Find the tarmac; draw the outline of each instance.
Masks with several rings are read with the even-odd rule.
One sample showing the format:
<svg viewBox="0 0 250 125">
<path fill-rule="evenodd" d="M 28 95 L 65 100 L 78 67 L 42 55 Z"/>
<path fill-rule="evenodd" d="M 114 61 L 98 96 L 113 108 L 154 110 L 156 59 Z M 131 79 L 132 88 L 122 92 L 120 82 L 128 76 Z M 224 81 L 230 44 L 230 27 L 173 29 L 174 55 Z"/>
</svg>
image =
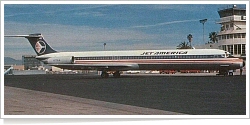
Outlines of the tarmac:
<svg viewBox="0 0 250 125">
<path fill-rule="evenodd" d="M 145 108 L 141 107 L 127 105 L 108 102 L 76 97 L 50 93 L 24 89 L 12 87 L 4 86 L 5 95 L 4 93 L 5 98 L 4 103 L 5 104 L 4 113 L 6 115 L 184 115 L 181 113 L 179 113 L 154 109 Z"/>
<path fill-rule="evenodd" d="M 9 75 L 4 77 L 4 115 L 88 115 L 187 115 L 246 115 L 246 76 L 232 76 L 200 75 L 165 75 L 140 75 L 142 74 L 122 75 L 120 79 L 111 77 L 107 79 L 103 79 L 96 75 L 59 74 L 57 75 Z"/>
</svg>

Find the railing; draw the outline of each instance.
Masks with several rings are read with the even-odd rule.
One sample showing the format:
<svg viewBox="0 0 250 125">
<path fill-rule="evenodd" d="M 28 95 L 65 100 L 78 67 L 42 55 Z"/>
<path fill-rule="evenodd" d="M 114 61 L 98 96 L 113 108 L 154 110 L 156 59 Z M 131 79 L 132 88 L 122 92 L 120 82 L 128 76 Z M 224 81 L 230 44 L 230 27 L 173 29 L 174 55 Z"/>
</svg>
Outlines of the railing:
<svg viewBox="0 0 250 125">
<path fill-rule="evenodd" d="M 218 24 L 226 22 L 239 21 L 246 21 L 246 16 L 237 15 L 233 15 L 233 16 L 224 17 L 219 20 L 216 20 L 216 23 L 220 23 Z"/>
<path fill-rule="evenodd" d="M 11 65 L 11 67 L 7 69 L 4 73 L 4 75 L 13 74 L 13 67 Z"/>
</svg>

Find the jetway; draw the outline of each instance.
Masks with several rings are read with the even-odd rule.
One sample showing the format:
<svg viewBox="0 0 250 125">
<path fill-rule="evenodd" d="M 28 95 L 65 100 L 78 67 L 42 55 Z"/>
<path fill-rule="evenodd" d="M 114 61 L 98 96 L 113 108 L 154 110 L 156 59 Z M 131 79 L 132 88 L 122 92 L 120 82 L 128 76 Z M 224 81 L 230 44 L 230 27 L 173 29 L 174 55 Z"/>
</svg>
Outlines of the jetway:
<svg viewBox="0 0 250 125">
<path fill-rule="evenodd" d="M 4 71 L 4 75 L 14 74 L 13 73 L 13 66 L 4 66 L 4 69 L 7 69 Z"/>
</svg>

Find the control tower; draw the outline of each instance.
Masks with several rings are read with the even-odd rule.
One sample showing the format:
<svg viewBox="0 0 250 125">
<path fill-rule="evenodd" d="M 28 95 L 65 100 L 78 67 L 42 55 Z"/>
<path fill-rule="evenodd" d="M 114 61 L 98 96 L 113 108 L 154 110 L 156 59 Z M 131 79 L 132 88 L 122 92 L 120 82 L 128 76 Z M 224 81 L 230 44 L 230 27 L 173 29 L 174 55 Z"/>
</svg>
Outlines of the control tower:
<svg viewBox="0 0 250 125">
<path fill-rule="evenodd" d="M 220 9 L 219 8 L 218 13 L 221 19 L 216 23 L 221 24 L 221 28 L 217 35 L 218 37 L 218 45 L 219 49 L 221 49 L 230 52 L 233 56 L 238 57 L 243 57 L 243 59 L 246 55 L 246 8 L 241 8 L 236 5 L 231 5 L 233 6 L 229 6 L 226 8 Z"/>
</svg>

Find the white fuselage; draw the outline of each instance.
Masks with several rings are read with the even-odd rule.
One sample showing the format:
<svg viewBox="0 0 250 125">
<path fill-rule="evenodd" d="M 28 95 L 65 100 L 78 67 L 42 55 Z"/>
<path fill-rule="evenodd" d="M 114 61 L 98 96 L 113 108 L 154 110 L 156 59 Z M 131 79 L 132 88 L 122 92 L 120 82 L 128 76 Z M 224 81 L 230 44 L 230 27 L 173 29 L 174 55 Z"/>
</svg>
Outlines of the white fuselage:
<svg viewBox="0 0 250 125">
<path fill-rule="evenodd" d="M 56 66 L 62 68 L 69 69 L 73 69 L 80 70 L 85 69 L 110 70 L 122 71 L 123 70 L 131 70 L 135 69 L 144 70 L 160 70 L 165 69 L 176 70 L 187 69 L 214 70 L 218 70 L 222 68 L 233 69 L 237 69 L 243 67 L 243 60 L 236 58 L 227 58 L 227 52 L 222 50 L 212 49 L 182 49 L 178 50 L 142 50 L 120 51 L 97 51 L 75 52 L 62 52 L 46 54 L 46 55 L 37 56 L 37 59 L 41 60 L 50 65 Z"/>
</svg>

